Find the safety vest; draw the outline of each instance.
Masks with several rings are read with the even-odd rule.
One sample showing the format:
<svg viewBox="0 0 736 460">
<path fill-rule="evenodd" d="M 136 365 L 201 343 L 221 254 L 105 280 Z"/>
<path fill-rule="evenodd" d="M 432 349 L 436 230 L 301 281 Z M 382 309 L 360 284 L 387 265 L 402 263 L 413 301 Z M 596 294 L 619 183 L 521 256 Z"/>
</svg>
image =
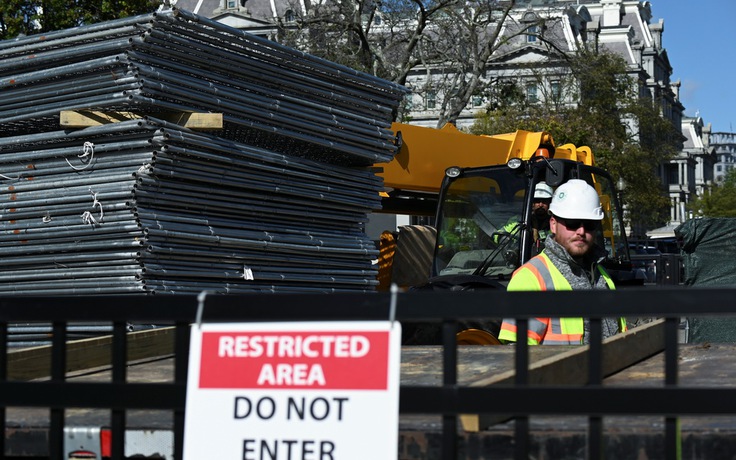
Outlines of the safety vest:
<svg viewBox="0 0 736 460">
<path fill-rule="evenodd" d="M 545 253 L 541 253 L 515 271 L 508 287 L 508 291 L 539 291 L 572 290 L 570 283 L 554 265 Z M 530 345 L 542 344 L 565 345 L 582 343 L 584 328 L 583 318 L 530 318 L 528 324 L 528 341 Z M 499 336 L 499 340 L 515 342 L 517 338 L 515 319 L 504 319 Z M 610 289 L 616 289 L 613 281 L 603 267 L 599 265 L 597 267 Z M 622 332 L 626 330 L 626 318 L 619 318 L 619 327 Z"/>
<path fill-rule="evenodd" d="M 521 223 L 519 219 L 513 218 L 503 226 L 500 233 L 495 233 L 493 236 L 493 242 L 496 244 L 502 243 L 502 238 L 516 238 L 521 227 Z M 535 243 L 539 243 L 544 241 L 550 233 L 550 229 L 543 229 L 541 230 L 533 229 L 534 239 L 533 237 Z M 538 253 L 542 251 L 537 251 Z"/>
<path fill-rule="evenodd" d="M 521 227 L 521 222 L 516 218 L 511 218 L 502 228 L 500 233 L 495 233 L 492 238 L 494 244 L 499 244 L 503 242 L 507 239 L 516 238 L 519 231 Z"/>
</svg>

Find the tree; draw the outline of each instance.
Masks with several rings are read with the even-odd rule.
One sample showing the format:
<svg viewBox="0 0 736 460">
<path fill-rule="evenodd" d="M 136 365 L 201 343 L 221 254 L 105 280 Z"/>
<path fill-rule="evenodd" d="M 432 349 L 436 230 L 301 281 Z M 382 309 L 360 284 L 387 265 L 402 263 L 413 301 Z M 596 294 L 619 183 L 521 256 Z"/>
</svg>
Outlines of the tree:
<svg viewBox="0 0 736 460">
<path fill-rule="evenodd" d="M 34 23 L 36 12 L 35 6 L 24 0 L 5 0 L 0 6 L 0 39 L 4 39 L 13 38 L 20 34 L 31 34 L 36 27 Z"/>
<path fill-rule="evenodd" d="M 459 0 L 387 0 L 383 1 L 365 0 L 335 0 L 308 3 L 306 12 L 296 4 L 292 11 L 300 12 L 292 24 L 281 22 L 281 41 L 288 45 L 327 59 L 401 84 L 405 83 L 409 71 L 421 61 L 422 48 L 426 41 L 429 26 L 435 17 L 446 9 L 463 2 Z"/>
<path fill-rule="evenodd" d="M 10 39 L 22 34 L 29 35 L 48 32 L 88 24 L 141 14 L 155 11 L 161 2 L 153 0 L 4 0 L 0 6 L 0 39 Z"/>
<path fill-rule="evenodd" d="M 554 77 L 562 89 L 557 94 L 545 93 L 535 104 L 525 100 L 496 98 L 486 112 L 478 117 L 471 131 L 477 134 L 488 134 L 514 131 L 518 129 L 550 132 L 558 145 L 571 143 L 577 146 L 587 145 L 593 150 L 598 165 L 609 171 L 615 181 L 622 180 L 625 185 L 623 199 L 627 212 L 626 219 L 633 228 L 654 228 L 665 224 L 668 220 L 670 204 L 657 173 L 658 166 L 673 157 L 681 135 L 671 121 L 662 117 L 658 101 L 640 94 L 639 86 L 628 76 L 625 62 L 617 55 L 583 49 L 577 53 L 564 58 L 569 68 L 563 79 L 559 74 Z M 539 72 L 539 79 L 544 80 L 544 70 Z M 541 84 L 541 88 L 549 88 L 550 84 Z"/>
<path fill-rule="evenodd" d="M 484 79 L 490 56 L 501 46 L 515 36 L 527 33 L 531 23 L 501 35 L 516 5 L 516 0 L 335 0 L 327 2 L 311 2 L 307 13 L 299 15 L 293 23 L 281 23 L 280 40 L 285 44 L 391 81 L 404 85 L 411 74 L 421 73 L 425 76 L 421 87 L 414 87 L 415 91 L 435 96 L 439 110 L 438 128 L 449 122 L 454 122 L 473 97 L 483 92 L 488 83 Z M 296 4 L 292 11 L 303 11 Z"/>
<path fill-rule="evenodd" d="M 707 190 L 704 194 L 691 202 L 688 207 L 693 213 L 693 215 L 700 217 L 736 217 L 736 169 L 730 169 L 726 175 L 723 182 L 714 186 L 711 190 Z"/>
<path fill-rule="evenodd" d="M 440 96 L 439 112 L 437 127 L 441 127 L 450 122 L 455 122 L 474 95 L 482 91 L 486 85 L 485 78 L 488 61 L 500 45 L 522 32 L 501 35 L 504 25 L 510 18 L 510 12 L 515 6 L 515 2 L 500 3 L 494 0 L 461 2 L 457 7 L 445 9 L 432 26 L 436 36 L 431 39 L 434 53 L 428 54 L 427 59 L 423 61 L 421 67 L 427 74 L 426 82 L 430 89 Z"/>
</svg>

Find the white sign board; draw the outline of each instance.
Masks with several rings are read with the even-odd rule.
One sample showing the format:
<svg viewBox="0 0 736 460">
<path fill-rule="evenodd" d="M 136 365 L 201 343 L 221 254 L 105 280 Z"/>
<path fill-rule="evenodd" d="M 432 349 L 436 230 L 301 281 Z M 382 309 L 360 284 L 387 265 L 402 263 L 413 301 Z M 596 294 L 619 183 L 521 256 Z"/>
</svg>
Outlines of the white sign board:
<svg viewBox="0 0 736 460">
<path fill-rule="evenodd" d="M 186 404 L 184 450 L 184 460 L 331 460 L 390 459 L 398 456 L 398 415 L 401 329 L 399 322 L 225 323 L 192 325 Z"/>
</svg>

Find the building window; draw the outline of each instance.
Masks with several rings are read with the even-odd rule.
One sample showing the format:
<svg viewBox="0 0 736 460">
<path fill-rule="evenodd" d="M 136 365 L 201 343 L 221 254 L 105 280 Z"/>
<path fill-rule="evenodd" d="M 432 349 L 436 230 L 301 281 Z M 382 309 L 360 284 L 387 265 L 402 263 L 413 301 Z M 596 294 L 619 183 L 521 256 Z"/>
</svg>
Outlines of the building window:
<svg viewBox="0 0 736 460">
<path fill-rule="evenodd" d="M 550 92 L 552 97 L 554 101 L 559 101 L 561 97 L 561 85 L 559 81 L 552 81 L 550 84 Z"/>
<path fill-rule="evenodd" d="M 538 86 L 534 83 L 530 83 L 526 85 L 526 98 L 529 103 L 534 103 L 538 102 L 537 87 Z"/>
<path fill-rule="evenodd" d="M 669 164 L 667 169 L 668 175 L 668 185 L 675 185 L 680 183 L 679 178 L 679 164 Z"/>
<path fill-rule="evenodd" d="M 413 95 L 411 94 L 407 94 L 404 99 L 404 103 L 406 110 L 410 110 L 409 111 L 413 110 Z"/>
<path fill-rule="evenodd" d="M 227 0 L 227 8 L 229 9 L 233 9 L 237 8 L 237 0 Z"/>
<path fill-rule="evenodd" d="M 480 96 L 473 96 L 472 101 L 472 106 L 475 107 L 479 107 L 481 106 L 483 102 L 483 98 Z"/>
<path fill-rule="evenodd" d="M 426 96 L 425 100 L 426 104 L 426 109 L 430 110 L 431 109 L 435 109 L 436 107 L 436 93 L 431 91 L 426 93 Z"/>
<path fill-rule="evenodd" d="M 295 15 L 293 10 L 289 9 L 285 12 L 284 18 L 286 23 L 294 22 L 295 20 Z"/>
<path fill-rule="evenodd" d="M 538 38 L 539 30 L 539 26 L 537 25 L 532 25 L 527 28 L 527 32 L 526 39 L 527 43 L 536 43 Z"/>
<path fill-rule="evenodd" d="M 373 21 L 375 25 L 381 25 L 382 23 L 382 19 L 380 15 L 376 14 L 374 17 Z"/>
</svg>

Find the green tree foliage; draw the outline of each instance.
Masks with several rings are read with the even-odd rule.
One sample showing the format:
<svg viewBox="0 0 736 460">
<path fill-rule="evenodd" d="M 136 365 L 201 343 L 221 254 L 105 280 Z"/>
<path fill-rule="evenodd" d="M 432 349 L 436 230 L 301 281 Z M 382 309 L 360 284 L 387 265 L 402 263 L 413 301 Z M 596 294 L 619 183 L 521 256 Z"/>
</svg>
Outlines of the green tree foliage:
<svg viewBox="0 0 736 460">
<path fill-rule="evenodd" d="M 626 220 L 635 228 L 654 228 L 665 224 L 668 220 L 670 204 L 657 173 L 658 166 L 675 155 L 681 135 L 671 122 L 661 116 L 658 101 L 646 96 L 641 96 L 637 85 L 626 73 L 626 63 L 619 57 L 609 53 L 597 53 L 584 50 L 566 60 L 570 72 L 562 80 L 556 74 L 557 92 L 544 91 L 538 101 L 519 100 L 518 94 L 505 88 L 503 93 L 497 95 L 489 109 L 478 117 L 472 129 L 475 134 L 492 134 L 520 130 L 550 132 L 558 145 L 570 143 L 579 146 L 587 145 L 592 149 L 597 165 L 609 171 L 615 181 L 622 180 L 625 185 L 623 200 L 627 210 Z M 550 88 L 550 83 L 545 75 L 540 75 L 540 88 Z"/>
<path fill-rule="evenodd" d="M 29 35 L 43 33 L 88 24 L 156 11 L 161 2 L 153 0 L 4 0 L 0 4 L 0 39 L 7 39 L 14 38 L 20 35 Z"/>
<path fill-rule="evenodd" d="M 736 217 L 736 170 L 732 169 L 726 175 L 723 182 L 715 186 L 710 190 L 706 191 L 702 196 L 695 199 L 689 204 L 689 208 L 695 216 L 702 217 Z"/>
</svg>

